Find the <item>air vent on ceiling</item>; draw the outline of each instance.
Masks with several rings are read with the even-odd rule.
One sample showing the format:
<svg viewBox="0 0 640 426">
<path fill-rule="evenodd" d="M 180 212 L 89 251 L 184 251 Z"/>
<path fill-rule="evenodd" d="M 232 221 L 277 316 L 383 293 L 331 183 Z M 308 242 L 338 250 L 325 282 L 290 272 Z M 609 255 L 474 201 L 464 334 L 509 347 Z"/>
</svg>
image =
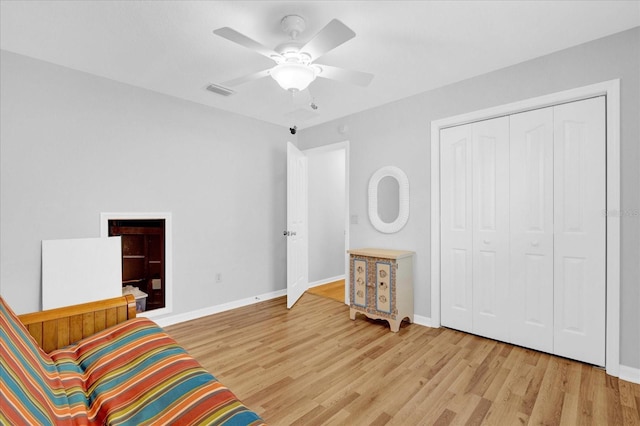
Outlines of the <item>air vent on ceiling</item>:
<svg viewBox="0 0 640 426">
<path fill-rule="evenodd" d="M 223 96 L 229 96 L 235 93 L 236 92 L 228 88 L 216 84 L 210 83 L 205 89 L 209 91 Z"/>
</svg>

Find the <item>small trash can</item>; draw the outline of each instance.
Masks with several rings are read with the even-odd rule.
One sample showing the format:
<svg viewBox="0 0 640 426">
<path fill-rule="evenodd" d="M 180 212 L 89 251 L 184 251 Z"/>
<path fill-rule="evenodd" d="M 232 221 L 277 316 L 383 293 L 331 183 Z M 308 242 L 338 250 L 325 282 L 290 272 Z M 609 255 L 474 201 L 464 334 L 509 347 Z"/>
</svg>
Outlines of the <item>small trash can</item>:
<svg viewBox="0 0 640 426">
<path fill-rule="evenodd" d="M 122 288 L 122 295 L 131 294 L 135 297 L 136 305 L 136 312 L 140 313 L 146 311 L 146 298 L 149 296 L 138 288 L 130 285 L 128 285 Z"/>
</svg>

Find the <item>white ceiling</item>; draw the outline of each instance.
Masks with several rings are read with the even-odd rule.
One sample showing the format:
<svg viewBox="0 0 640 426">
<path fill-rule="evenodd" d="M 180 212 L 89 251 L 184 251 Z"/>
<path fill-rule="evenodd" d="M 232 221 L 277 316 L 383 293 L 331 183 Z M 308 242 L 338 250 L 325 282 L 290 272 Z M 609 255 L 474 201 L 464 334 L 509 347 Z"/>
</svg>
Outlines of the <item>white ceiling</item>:
<svg viewBox="0 0 640 426">
<path fill-rule="evenodd" d="M 0 45 L 3 49 L 147 89 L 285 126 L 304 128 L 612 34 L 640 25 L 640 1 L 277 1 L 11 1 L 1 0 Z M 323 56 L 320 63 L 373 73 L 375 77 L 370 87 L 364 88 L 319 78 L 311 84 L 309 91 L 293 98 L 269 77 L 236 87 L 234 96 L 223 97 L 204 90 L 209 83 L 218 83 L 268 68 L 273 64 L 271 60 L 213 34 L 211 30 L 228 26 L 271 48 L 288 39 L 279 27 L 281 17 L 294 13 L 305 18 L 308 28 L 299 38 L 304 41 L 317 33 L 333 18 L 339 19 L 355 31 L 356 37 Z M 308 107 L 311 99 L 319 106 L 315 111 Z"/>
</svg>

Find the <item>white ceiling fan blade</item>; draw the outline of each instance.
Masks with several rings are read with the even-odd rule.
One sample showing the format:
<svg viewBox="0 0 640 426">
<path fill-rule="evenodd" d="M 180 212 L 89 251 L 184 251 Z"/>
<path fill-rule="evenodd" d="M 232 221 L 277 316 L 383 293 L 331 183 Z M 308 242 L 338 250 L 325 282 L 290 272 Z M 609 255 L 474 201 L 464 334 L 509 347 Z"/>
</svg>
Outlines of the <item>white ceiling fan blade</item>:
<svg viewBox="0 0 640 426">
<path fill-rule="evenodd" d="M 281 59 L 281 55 L 269 48 L 229 27 L 223 27 L 213 31 L 213 33 L 235 43 L 252 50 L 275 61 L 277 59 Z"/>
<path fill-rule="evenodd" d="M 258 72 L 240 77 L 230 80 L 221 83 L 222 86 L 226 86 L 233 87 L 239 85 L 262 78 L 269 76 L 269 72 L 272 70 L 269 68 Z"/>
<path fill-rule="evenodd" d="M 340 21 L 336 19 L 333 19 L 317 34 L 299 50 L 299 51 L 309 54 L 313 61 L 338 46 L 355 37 L 355 32 Z"/>
<path fill-rule="evenodd" d="M 320 77 L 340 81 L 364 87 L 369 85 L 374 76 L 373 74 L 357 71 L 350 70 L 326 65 L 314 64 L 319 66 L 322 71 L 317 75 Z"/>
</svg>

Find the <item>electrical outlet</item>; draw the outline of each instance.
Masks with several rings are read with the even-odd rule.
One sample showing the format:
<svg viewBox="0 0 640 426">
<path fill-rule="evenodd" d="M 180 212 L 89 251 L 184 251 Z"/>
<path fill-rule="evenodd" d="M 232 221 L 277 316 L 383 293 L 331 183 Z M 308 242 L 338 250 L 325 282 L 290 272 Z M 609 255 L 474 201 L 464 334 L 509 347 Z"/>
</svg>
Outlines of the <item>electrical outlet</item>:
<svg viewBox="0 0 640 426">
<path fill-rule="evenodd" d="M 221 273 L 216 273 L 215 276 L 215 283 L 220 283 L 222 282 L 222 278 Z"/>
</svg>

